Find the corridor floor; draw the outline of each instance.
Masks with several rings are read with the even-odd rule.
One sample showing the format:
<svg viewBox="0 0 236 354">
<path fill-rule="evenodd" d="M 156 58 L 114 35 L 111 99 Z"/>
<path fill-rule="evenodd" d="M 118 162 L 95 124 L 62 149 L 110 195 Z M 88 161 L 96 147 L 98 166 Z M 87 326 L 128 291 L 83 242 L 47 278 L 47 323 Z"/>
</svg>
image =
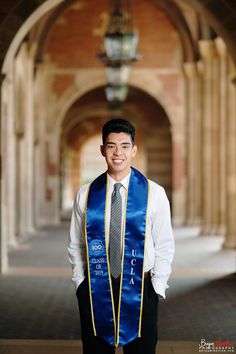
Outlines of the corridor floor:
<svg viewBox="0 0 236 354">
<path fill-rule="evenodd" d="M 81 353 L 80 326 L 76 300 L 73 285 L 71 281 L 71 271 L 68 263 L 66 250 L 68 239 L 68 224 L 58 227 L 50 227 L 39 230 L 35 235 L 22 241 L 18 247 L 10 251 L 10 268 L 8 274 L 0 276 L 0 353 L 9 354 L 66 353 Z M 167 292 L 167 301 L 160 301 L 159 308 L 159 345 L 158 354 L 191 354 L 198 353 L 199 346 L 202 339 L 210 343 L 215 341 L 236 343 L 235 320 L 236 297 L 235 278 L 235 252 L 231 250 L 221 250 L 223 239 L 218 236 L 198 236 L 197 228 L 175 228 L 176 252 L 173 264 L 173 272 L 169 282 L 170 288 Z"/>
</svg>

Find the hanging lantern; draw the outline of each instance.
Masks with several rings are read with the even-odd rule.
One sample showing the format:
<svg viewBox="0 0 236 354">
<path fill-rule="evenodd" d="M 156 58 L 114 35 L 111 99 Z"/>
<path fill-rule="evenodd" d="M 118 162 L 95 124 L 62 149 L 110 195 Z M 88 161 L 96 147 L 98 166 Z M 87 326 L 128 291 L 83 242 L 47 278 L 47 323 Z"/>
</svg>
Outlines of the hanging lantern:
<svg viewBox="0 0 236 354">
<path fill-rule="evenodd" d="M 114 9 L 104 36 L 104 52 L 98 54 L 98 58 L 103 62 L 106 67 L 106 73 L 109 84 L 106 89 L 106 97 L 109 102 L 115 101 L 119 101 L 123 102 L 126 98 L 128 93 L 128 89 L 127 85 L 128 81 L 131 64 L 138 59 L 137 49 L 138 41 L 138 35 L 133 29 L 129 7 L 129 1 L 116 0 Z"/>
<path fill-rule="evenodd" d="M 131 19 L 129 13 L 123 13 L 121 6 L 121 1 L 116 1 L 116 5 L 112 15 L 107 29 L 105 34 L 104 41 L 104 45 L 107 55 L 110 60 L 126 61 L 130 61 L 137 60 L 137 51 L 138 37 L 137 33 L 133 31 Z"/>
<path fill-rule="evenodd" d="M 106 97 L 109 102 L 124 102 L 127 97 L 128 91 L 128 87 L 125 85 L 107 85 L 106 90 L 105 88 Z"/>
<path fill-rule="evenodd" d="M 115 66 L 107 65 L 105 70 L 107 75 L 108 83 L 112 85 L 112 84 L 116 85 L 127 84 L 129 77 L 130 70 L 130 66 L 125 64 L 123 65 L 117 65 Z"/>
</svg>

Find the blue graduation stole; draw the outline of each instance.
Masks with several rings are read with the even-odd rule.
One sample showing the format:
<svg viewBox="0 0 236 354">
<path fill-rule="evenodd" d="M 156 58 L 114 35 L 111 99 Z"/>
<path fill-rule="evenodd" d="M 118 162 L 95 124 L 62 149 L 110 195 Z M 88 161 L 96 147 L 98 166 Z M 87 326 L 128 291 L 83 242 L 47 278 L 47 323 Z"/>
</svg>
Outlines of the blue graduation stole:
<svg viewBox="0 0 236 354">
<path fill-rule="evenodd" d="M 108 242 L 105 237 L 105 227 L 107 188 L 107 178 L 106 173 L 102 174 L 91 183 L 88 194 L 85 225 L 85 233 L 90 300 L 94 334 L 107 342 L 113 346 L 122 346 L 141 336 L 141 327 L 143 296 L 144 276 L 144 258 L 146 223 L 146 218 L 148 198 L 148 181 L 140 172 L 132 168 L 129 182 L 128 195 L 126 202 L 125 231 L 123 236 L 122 269 L 120 284 L 120 297 L 117 320 L 116 321 L 112 288 L 112 282 L 110 272 L 108 253 Z"/>
</svg>

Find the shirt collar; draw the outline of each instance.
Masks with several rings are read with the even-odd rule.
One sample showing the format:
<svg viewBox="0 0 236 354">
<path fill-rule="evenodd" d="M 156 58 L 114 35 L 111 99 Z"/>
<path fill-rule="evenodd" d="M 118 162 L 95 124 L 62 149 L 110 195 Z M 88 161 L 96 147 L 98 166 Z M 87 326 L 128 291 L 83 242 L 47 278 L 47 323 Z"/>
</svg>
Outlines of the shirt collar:
<svg viewBox="0 0 236 354">
<path fill-rule="evenodd" d="M 128 175 L 120 181 L 119 181 L 126 190 L 128 189 L 128 186 L 131 170 Z M 119 182 L 117 181 L 115 181 L 107 172 L 108 184 L 110 190 L 110 188 L 112 189 L 114 188 L 114 184 Z"/>
</svg>

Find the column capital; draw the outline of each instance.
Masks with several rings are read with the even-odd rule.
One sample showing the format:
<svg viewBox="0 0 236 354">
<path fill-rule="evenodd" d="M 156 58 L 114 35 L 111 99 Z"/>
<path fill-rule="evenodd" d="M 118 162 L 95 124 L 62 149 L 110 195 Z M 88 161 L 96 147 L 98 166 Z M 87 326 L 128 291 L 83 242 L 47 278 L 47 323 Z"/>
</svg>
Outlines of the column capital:
<svg viewBox="0 0 236 354">
<path fill-rule="evenodd" d="M 215 40 L 215 47 L 218 55 L 222 58 L 226 58 L 227 54 L 227 48 L 225 43 L 221 37 L 217 37 Z"/>
<path fill-rule="evenodd" d="M 235 64 L 231 58 L 229 56 L 229 74 L 230 82 L 234 85 L 236 86 L 236 68 Z"/>
<path fill-rule="evenodd" d="M 0 88 L 6 76 L 6 74 L 0 73 Z"/>
<path fill-rule="evenodd" d="M 209 60 L 213 59 L 216 54 L 216 50 L 215 43 L 213 40 L 201 40 L 198 42 L 199 48 L 199 49 L 201 56 L 204 60 L 211 59 Z"/>
<path fill-rule="evenodd" d="M 235 85 L 236 87 L 236 77 L 235 75 L 232 79 L 231 77 L 231 83 Z"/>
<path fill-rule="evenodd" d="M 184 63 L 183 64 L 183 69 L 184 73 L 188 79 L 192 79 L 197 77 L 198 76 L 198 72 L 197 63 L 195 62 L 186 62 Z"/>
<path fill-rule="evenodd" d="M 200 59 L 197 63 L 197 68 L 199 77 L 202 77 L 204 73 L 204 67 L 202 59 L 201 61 Z"/>
<path fill-rule="evenodd" d="M 0 87 L 4 84 L 8 85 L 7 86 L 12 84 L 13 82 L 13 76 L 10 74 L 6 74 L 0 73 Z"/>
</svg>

